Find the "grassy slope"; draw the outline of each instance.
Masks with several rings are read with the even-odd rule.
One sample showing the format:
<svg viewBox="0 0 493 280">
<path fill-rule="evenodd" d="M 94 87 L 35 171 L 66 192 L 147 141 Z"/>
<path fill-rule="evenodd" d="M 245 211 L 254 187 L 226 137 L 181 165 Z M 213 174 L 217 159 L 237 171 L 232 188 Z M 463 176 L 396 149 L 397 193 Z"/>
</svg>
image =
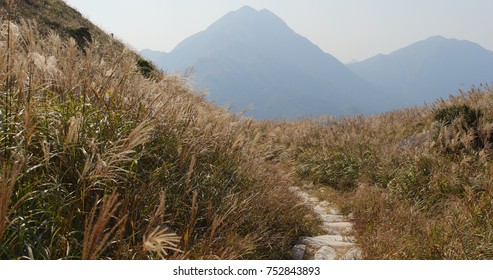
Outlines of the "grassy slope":
<svg viewBox="0 0 493 280">
<path fill-rule="evenodd" d="M 130 259 L 166 258 L 179 259 L 238 259 L 289 258 L 291 247 L 299 237 L 316 230 L 308 209 L 297 205 L 298 199 L 284 189 L 291 183 L 290 175 L 272 161 L 266 160 L 272 148 L 262 127 L 251 121 L 241 119 L 213 106 L 190 90 L 182 78 L 158 73 L 151 79 L 144 77 L 138 69 L 135 55 L 107 36 L 100 35 L 91 25 L 92 43 L 82 45 L 62 29 L 56 29 L 60 35 L 46 31 L 45 27 L 67 26 L 71 29 L 89 24 L 77 14 L 75 22 L 71 14 L 76 13 L 60 1 L 25 1 L 17 1 L 15 24 L 9 24 L 7 15 L 2 14 L 0 40 L 0 256 L 4 259 L 95 259 L 99 258 Z M 38 25 L 22 22 L 23 15 L 38 19 Z M 55 22 L 45 16 L 58 13 Z M 5 0 L 1 4 L 5 12 Z"/>
<path fill-rule="evenodd" d="M 354 213 L 355 234 L 365 253 L 365 258 L 376 259 L 491 259 L 493 255 L 493 167 L 492 163 L 493 93 L 491 88 L 471 90 L 447 101 L 440 101 L 432 106 L 402 110 L 370 118 L 354 117 L 342 119 L 305 120 L 297 123 L 271 124 L 280 128 L 290 137 L 279 137 L 279 141 L 291 148 L 285 152 L 286 161 L 294 165 L 303 179 L 316 182 L 322 189 L 329 187 L 335 189 L 341 206 L 345 211 Z M 482 113 L 468 117 L 453 112 L 461 111 Z M 453 114 L 449 121 L 444 121 L 444 114 Z M 330 194 L 334 199 L 334 192 L 324 191 L 322 195 Z M 464 105 L 472 110 L 463 110 Z M 470 121 L 478 117 L 479 121 Z"/>
<path fill-rule="evenodd" d="M 54 31 L 63 36 L 69 36 L 71 30 L 75 30 L 81 28 L 88 28 L 93 36 L 94 37 L 99 40 L 108 40 L 107 35 L 89 21 L 82 16 L 79 12 L 67 5 L 63 1 L 53 0 L 28 0 L 14 1 L 15 5 L 9 9 L 7 4 L 8 0 L 2 0 L 0 3 L 0 10 L 4 19 L 10 10 L 11 18 L 15 20 L 28 19 L 36 19 L 38 26 L 38 30 L 45 35 L 51 31 Z"/>
<path fill-rule="evenodd" d="M 198 259 L 289 258 L 289 249 L 299 236 L 315 231 L 312 221 L 306 219 L 308 210 L 296 205 L 298 201 L 284 189 L 298 179 L 315 182 L 321 188 L 319 195 L 338 199 L 343 210 L 354 213 L 355 234 L 368 259 L 489 259 L 493 257 L 493 213 L 491 135 L 493 119 L 493 94 L 490 88 L 478 89 L 432 106 L 402 110 L 370 118 L 314 119 L 291 122 L 256 122 L 232 116 L 192 93 L 180 77 L 157 74 L 150 80 L 142 76 L 136 65 L 136 56 L 93 26 L 59 1 L 26 1 L 18 1 L 17 20 L 25 16 L 38 18 L 38 27 L 11 26 L 11 42 L 7 43 L 8 26 L 3 15 L 0 43 L 1 128 L 0 145 L 0 255 L 4 258 L 193 258 Z M 476 133 L 464 124 L 466 119 L 456 118 L 449 124 L 435 122 L 436 111 L 464 104 L 482 112 Z M 80 42 L 67 40 L 80 27 L 88 27 L 95 42 L 82 51 Z M 50 12 L 34 13 L 35 9 L 62 9 L 68 16 L 57 25 L 42 17 Z M 62 38 L 47 33 L 48 27 L 55 27 Z M 486 145 L 477 146 L 478 135 Z M 21 7 L 29 2 L 41 5 Z"/>
</svg>

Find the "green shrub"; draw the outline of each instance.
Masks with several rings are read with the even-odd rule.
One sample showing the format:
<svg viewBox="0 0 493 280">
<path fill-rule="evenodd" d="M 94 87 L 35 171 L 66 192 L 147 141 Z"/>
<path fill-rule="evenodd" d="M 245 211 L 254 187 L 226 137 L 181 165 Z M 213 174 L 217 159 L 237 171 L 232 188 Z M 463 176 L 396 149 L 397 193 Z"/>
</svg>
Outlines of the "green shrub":
<svg viewBox="0 0 493 280">
<path fill-rule="evenodd" d="M 155 69 L 151 63 L 145 59 L 139 58 L 137 61 L 137 65 L 139 69 L 143 76 L 147 78 L 151 78 L 152 76 L 152 72 L 156 70 Z"/>
<path fill-rule="evenodd" d="M 435 111 L 434 116 L 434 120 L 439 122 L 445 125 L 451 125 L 455 120 L 459 119 L 463 119 L 463 123 L 465 126 L 465 128 L 477 128 L 480 119 L 482 115 L 481 111 L 472 108 L 467 105 L 463 104 L 464 105 L 455 105 L 439 109 Z"/>
<path fill-rule="evenodd" d="M 484 148 L 483 142 L 479 136 L 478 129 L 479 123 L 483 113 L 478 109 L 474 109 L 467 105 L 463 104 L 450 106 L 436 110 L 434 114 L 434 120 L 438 122 L 442 125 L 442 132 L 436 135 L 436 139 L 443 151 L 448 152 L 458 152 L 462 151 L 466 148 L 471 148 L 475 150 Z"/>
<path fill-rule="evenodd" d="M 360 165 L 357 159 L 348 154 L 340 152 L 336 152 L 326 155 L 315 152 L 303 156 L 302 164 L 298 167 L 298 173 L 303 177 L 314 181 L 314 182 L 329 186 L 335 189 L 342 190 L 350 190 L 356 187 L 360 171 Z"/>
<path fill-rule="evenodd" d="M 84 50 L 88 45 L 88 44 L 92 42 L 92 36 L 89 30 L 89 28 L 85 27 L 79 27 L 81 28 L 74 29 L 70 29 L 68 32 L 71 37 L 74 38 L 77 43 L 77 44 L 81 50 Z"/>
</svg>

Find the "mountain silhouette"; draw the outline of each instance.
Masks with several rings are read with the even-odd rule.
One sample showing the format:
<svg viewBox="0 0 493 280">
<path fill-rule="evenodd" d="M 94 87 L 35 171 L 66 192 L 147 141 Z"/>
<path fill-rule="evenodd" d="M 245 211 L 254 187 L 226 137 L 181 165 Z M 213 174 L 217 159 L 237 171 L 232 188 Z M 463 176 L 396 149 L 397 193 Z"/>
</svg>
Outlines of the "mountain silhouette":
<svg viewBox="0 0 493 280">
<path fill-rule="evenodd" d="M 379 55 L 358 63 L 348 64 L 349 68 L 368 81 L 385 89 L 393 95 L 399 98 L 401 106 L 419 105 L 425 102 L 431 102 L 439 98 L 444 98 L 457 93 L 459 89 L 467 90 L 473 86 L 478 86 L 482 83 L 491 83 L 493 79 L 493 52 L 486 49 L 477 44 L 465 40 L 449 39 L 439 36 L 434 36 L 386 55 Z"/>
<path fill-rule="evenodd" d="M 275 14 L 265 9 L 259 11 L 247 6 L 222 17 L 205 30 L 190 37 L 181 42 L 169 53 L 144 50 L 140 53 L 164 70 L 170 72 L 178 71 L 182 72 L 189 68 L 193 68 L 193 79 L 195 87 L 199 89 L 206 89 L 209 93 L 208 97 L 219 105 L 232 105 L 232 110 L 238 112 L 252 104 L 252 108 L 246 114 L 259 119 L 270 118 L 293 118 L 326 114 L 331 115 L 377 113 L 389 108 L 389 98 L 383 95 L 380 90 L 351 71 L 333 56 L 324 52 L 317 46 L 295 32 Z"/>
</svg>

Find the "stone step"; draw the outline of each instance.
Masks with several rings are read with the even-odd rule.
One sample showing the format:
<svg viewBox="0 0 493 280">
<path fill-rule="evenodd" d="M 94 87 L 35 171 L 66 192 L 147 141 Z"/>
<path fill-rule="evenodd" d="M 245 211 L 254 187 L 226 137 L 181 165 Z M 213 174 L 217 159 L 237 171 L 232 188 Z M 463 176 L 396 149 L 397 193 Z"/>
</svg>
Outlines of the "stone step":
<svg viewBox="0 0 493 280">
<path fill-rule="evenodd" d="M 334 206 L 329 206 L 327 210 L 328 214 L 332 214 L 336 215 L 340 214 L 340 210 L 336 207 Z"/>
<path fill-rule="evenodd" d="M 338 235 L 322 235 L 324 236 L 308 237 L 302 238 L 300 243 L 310 247 L 320 248 L 325 246 L 336 247 L 350 247 L 355 246 L 352 239 Z"/>
<path fill-rule="evenodd" d="M 330 204 L 326 201 L 323 201 L 318 204 L 322 207 L 328 207 L 329 205 Z"/>
<path fill-rule="evenodd" d="M 312 208 L 322 221 L 322 227 L 325 231 L 325 235 L 310 237 L 305 237 L 301 238 L 297 245 L 293 247 L 293 259 L 298 260 L 308 259 L 323 260 L 333 260 L 337 259 L 348 260 L 362 259 L 362 250 L 356 246 L 354 237 L 344 236 L 352 230 L 352 223 L 350 222 L 352 215 L 347 216 L 341 215 L 339 210 L 336 206 L 325 201 L 321 201 L 317 198 L 312 196 L 307 192 L 298 187 L 291 187 L 290 190 L 300 197 L 304 204 Z"/>
<path fill-rule="evenodd" d="M 308 202 L 315 204 L 318 204 L 320 202 L 318 198 L 314 197 L 310 197 L 308 200 Z"/>
<path fill-rule="evenodd" d="M 322 216 L 320 215 L 325 215 L 327 213 L 325 207 L 319 206 L 321 205 L 315 205 L 317 206 L 313 207 L 314 210 L 317 215 Z"/>
<path fill-rule="evenodd" d="M 322 214 L 324 215 L 320 215 L 320 217 L 323 221 L 325 223 L 344 222 L 348 221 L 346 220 L 348 219 L 344 216 L 342 215 L 326 214 Z"/>
<path fill-rule="evenodd" d="M 324 228 L 324 229 L 337 231 L 343 233 L 348 232 L 352 230 L 352 223 L 350 222 L 324 222 L 323 226 Z"/>
<path fill-rule="evenodd" d="M 341 233 L 340 231 L 325 227 L 326 226 L 322 226 L 322 227 L 324 230 L 326 234 L 325 235 L 337 236 L 342 234 Z"/>
<path fill-rule="evenodd" d="M 362 258 L 362 253 L 361 249 L 354 247 L 356 248 L 352 248 L 345 253 L 340 259 L 343 260 L 361 260 Z"/>
<path fill-rule="evenodd" d="M 316 252 L 314 256 L 314 260 L 336 260 L 337 258 L 337 253 L 335 249 L 329 246 L 323 246 Z"/>
<path fill-rule="evenodd" d="M 302 244 L 297 244 L 299 245 L 295 245 L 292 250 L 293 252 L 293 260 L 303 260 L 306 252 L 307 246 Z"/>
<path fill-rule="evenodd" d="M 294 186 L 292 186 L 288 188 L 290 191 L 295 192 L 299 192 L 301 190 L 300 187 Z"/>
</svg>

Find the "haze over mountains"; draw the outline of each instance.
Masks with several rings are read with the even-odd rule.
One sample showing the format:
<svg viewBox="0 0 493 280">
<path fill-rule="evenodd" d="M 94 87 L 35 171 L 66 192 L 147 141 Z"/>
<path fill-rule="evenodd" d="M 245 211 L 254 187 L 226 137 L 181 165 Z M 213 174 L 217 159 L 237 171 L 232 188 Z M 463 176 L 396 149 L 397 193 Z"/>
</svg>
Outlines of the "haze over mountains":
<svg viewBox="0 0 493 280">
<path fill-rule="evenodd" d="M 459 89 L 469 90 L 473 85 L 478 86 L 482 83 L 491 83 L 493 79 L 493 52 L 486 49 L 477 44 L 463 40 L 449 39 L 439 36 L 434 36 L 401 49 L 387 55 L 379 55 L 361 62 L 348 64 L 349 68 L 362 77 L 398 97 L 399 103 L 396 105 L 405 106 L 420 105 L 424 102 L 432 102 L 438 98 L 457 93 Z"/>
<path fill-rule="evenodd" d="M 162 69 L 168 71 L 183 71 L 193 66 L 194 78 L 197 88 L 208 89 L 210 98 L 220 105 L 233 104 L 233 111 L 241 111 L 250 104 L 254 107 L 246 114 L 258 118 L 294 118 L 303 116 L 329 114 L 333 115 L 346 114 L 375 113 L 389 100 L 378 89 L 355 74 L 335 58 L 292 30 L 278 17 L 266 9 L 259 11 L 247 6 L 229 13 L 214 23 L 206 30 L 190 37 L 182 42 L 170 54 L 160 53 L 145 50 L 141 52 L 143 56 L 154 61 Z"/>
<path fill-rule="evenodd" d="M 445 97 L 461 88 L 467 89 L 473 84 L 493 82 L 493 53 L 473 43 L 440 37 L 433 37 L 387 55 L 380 55 L 361 62 L 345 65 L 294 31 L 276 15 L 266 9 L 259 11 L 246 6 L 224 16 L 205 30 L 185 39 L 169 53 L 147 50 L 143 50 L 141 54 L 167 72 L 184 71 L 193 67 L 193 80 L 196 88 L 208 90 L 209 98 L 219 105 L 232 104 L 232 111 L 241 111 L 249 105 L 254 107 L 246 114 L 256 118 L 295 118 L 303 116 L 362 114 L 378 113 L 405 106 L 420 104 L 433 101 L 438 97 Z"/>
</svg>

